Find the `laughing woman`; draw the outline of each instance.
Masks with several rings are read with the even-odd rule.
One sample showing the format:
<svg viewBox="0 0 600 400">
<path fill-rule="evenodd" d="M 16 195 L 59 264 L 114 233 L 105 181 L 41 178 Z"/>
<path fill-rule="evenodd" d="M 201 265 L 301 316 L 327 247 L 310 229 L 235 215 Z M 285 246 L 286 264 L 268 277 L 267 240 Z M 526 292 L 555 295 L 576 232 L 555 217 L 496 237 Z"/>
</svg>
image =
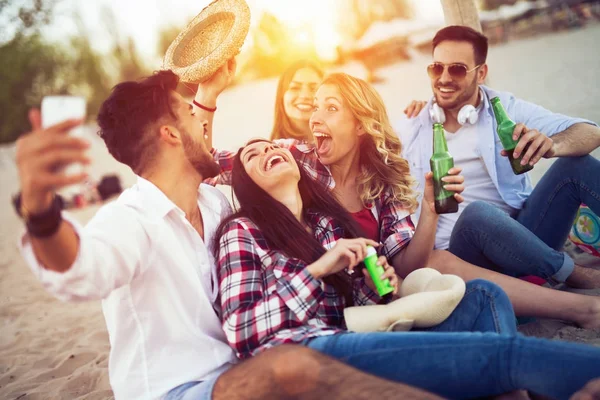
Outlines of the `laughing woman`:
<svg viewBox="0 0 600 400">
<path fill-rule="evenodd" d="M 357 237 L 360 230 L 327 189 L 308 177 L 289 151 L 266 141 L 257 141 L 249 144 L 238 152 L 233 161 L 232 187 L 240 205 L 239 211 L 223 222 L 216 235 L 219 282 L 223 327 L 230 344 L 241 358 L 247 358 L 265 349 L 287 343 L 301 344 L 341 360 L 361 370 L 383 378 L 405 383 L 451 398 L 470 398 L 495 395 L 522 389 L 565 400 L 592 379 L 600 376 L 600 349 L 571 343 L 528 338 L 515 334 L 513 321 L 514 315 L 508 299 L 499 292 L 495 306 L 473 312 L 479 305 L 473 298 L 463 300 L 448 320 L 429 332 L 352 333 L 344 329 L 343 311 L 346 306 L 371 304 L 378 299 L 362 278 L 351 279 L 348 272 L 364 258 L 367 244 L 377 245 L 374 241 Z M 495 331 L 495 321 L 504 321 L 504 333 L 448 333 L 444 325 L 464 325 L 468 320 L 472 330 Z M 379 261 L 387 267 L 385 259 Z"/>
<path fill-rule="evenodd" d="M 313 138 L 308 122 L 312 112 L 314 95 L 323 78 L 324 74 L 323 70 L 316 64 L 310 61 L 306 60 L 296 62 L 286 69 L 279 79 L 276 95 L 273 129 L 271 135 L 271 140 L 280 139 L 296 139 L 301 141 L 312 142 Z"/>
<path fill-rule="evenodd" d="M 518 316 L 552 318 L 572 321 L 585 328 L 600 327 L 600 298 L 559 291 L 533 285 L 515 278 L 484 269 L 463 261 L 446 251 L 432 252 L 438 217 L 434 210 L 432 196 L 427 198 L 427 188 L 423 188 L 426 205 L 420 215 L 416 231 L 410 216 L 417 204 L 407 161 L 399 156 L 402 147 L 397 135 L 393 131 L 382 99 L 373 87 L 360 79 L 344 74 L 332 74 L 325 79 L 315 94 L 313 112 L 308 124 L 316 139 L 316 145 L 303 143 L 290 139 L 277 141 L 278 145 L 289 148 L 296 160 L 307 170 L 310 177 L 331 189 L 336 198 L 361 227 L 364 236 L 383 243 L 380 254 L 385 255 L 400 276 L 404 277 L 414 270 L 428 265 L 444 273 L 456 274 L 467 280 L 480 278 L 495 282 L 507 292 Z M 215 151 L 214 158 L 221 165 L 222 173 L 213 183 L 230 184 L 233 152 Z M 457 191 L 456 198 L 463 201 L 459 194 L 464 188 L 459 169 L 453 169 L 453 176 L 446 177 L 447 189 Z M 428 186 L 432 184 L 429 175 L 425 181 Z"/>
</svg>

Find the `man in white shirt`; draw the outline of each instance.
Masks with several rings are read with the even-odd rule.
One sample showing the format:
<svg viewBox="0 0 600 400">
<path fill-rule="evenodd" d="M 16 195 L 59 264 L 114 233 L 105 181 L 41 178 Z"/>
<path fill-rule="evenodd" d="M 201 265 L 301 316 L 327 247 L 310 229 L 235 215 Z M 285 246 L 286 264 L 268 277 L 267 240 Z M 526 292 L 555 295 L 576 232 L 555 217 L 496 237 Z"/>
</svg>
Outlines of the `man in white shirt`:
<svg viewBox="0 0 600 400">
<path fill-rule="evenodd" d="M 600 272 L 574 264 L 573 260 L 561 250 L 580 204 L 584 202 L 593 210 L 600 210 L 598 194 L 600 190 L 600 161 L 588 154 L 600 145 L 600 129 L 593 122 L 551 112 L 539 106 L 483 85 L 489 68 L 486 62 L 488 47 L 487 38 L 473 29 L 463 26 L 449 26 L 438 31 L 433 41 L 433 61 L 427 68 L 434 96 L 415 118 L 400 120 L 395 127 L 403 145 L 403 155 L 410 163 L 412 175 L 423 185 L 432 152 L 432 131 L 433 119 L 440 123 L 442 118 L 449 150 L 465 178 L 464 202 L 460 204 L 458 213 L 441 215 L 438 222 L 435 247 L 444 251 L 435 251 L 430 262 L 444 273 L 455 273 L 466 279 L 484 278 L 499 284 L 511 298 L 517 315 L 554 318 L 572 321 L 585 328 L 597 328 L 600 324 L 600 300 L 592 297 L 545 290 L 512 278 L 531 275 L 563 282 L 575 287 L 586 288 L 600 287 Z M 523 154 L 523 164 L 535 165 L 542 157 L 558 159 L 533 190 L 528 174 L 515 175 L 496 131 L 497 126 L 491 100 L 497 96 L 511 118 L 518 123 L 512 136 L 518 143 L 514 151 L 515 159 Z"/>
<path fill-rule="evenodd" d="M 85 228 L 60 210 L 54 190 L 81 181 L 86 175 L 67 176 L 59 167 L 75 162 L 87 163 L 85 142 L 66 133 L 82 121 L 69 121 L 41 130 L 39 112 L 33 111 L 30 116 L 34 131 L 22 136 L 17 145 L 17 161 L 22 192 L 17 207 L 28 228 L 20 243 L 22 252 L 28 264 L 47 290 L 65 301 L 101 300 L 111 346 L 109 366 L 110 381 L 116 399 L 198 399 L 356 398 L 366 398 L 375 391 L 387 399 L 403 393 L 412 398 L 437 398 L 421 391 L 372 377 L 302 347 L 281 346 L 235 366 L 237 360 L 226 342 L 219 318 L 218 293 L 212 247 L 213 237 L 222 218 L 230 212 L 229 203 L 219 191 L 200 182 L 220 172 L 207 149 L 216 98 L 231 80 L 236 63 L 230 61 L 208 81 L 201 84 L 193 106 L 175 92 L 179 80 L 171 71 L 162 71 L 139 82 L 124 82 L 116 86 L 98 114 L 100 134 L 114 158 L 130 167 L 138 176 L 138 182 L 112 203 L 102 207 Z"/>
</svg>

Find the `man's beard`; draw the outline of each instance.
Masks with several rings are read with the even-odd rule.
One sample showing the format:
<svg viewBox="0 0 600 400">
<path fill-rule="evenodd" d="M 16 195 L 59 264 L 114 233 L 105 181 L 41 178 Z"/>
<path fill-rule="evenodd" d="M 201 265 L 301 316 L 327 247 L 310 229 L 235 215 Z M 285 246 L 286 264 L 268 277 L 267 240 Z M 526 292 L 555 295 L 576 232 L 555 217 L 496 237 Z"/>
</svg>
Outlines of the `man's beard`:
<svg viewBox="0 0 600 400">
<path fill-rule="evenodd" d="M 450 103 L 446 103 L 442 100 L 441 102 L 436 92 L 435 94 L 436 102 L 443 108 L 447 110 L 453 110 L 457 109 L 467 103 L 473 95 L 477 90 L 478 87 L 476 75 L 473 80 L 460 95 L 456 99 Z M 451 84 L 450 87 L 456 88 L 456 86 Z M 435 85 L 439 89 L 440 85 Z"/>
<path fill-rule="evenodd" d="M 185 156 L 196 171 L 205 179 L 211 178 L 217 176 L 220 172 L 220 167 L 214 160 L 210 154 L 206 151 L 203 148 L 199 143 L 195 142 L 187 132 L 183 132 L 182 139 Z"/>
</svg>

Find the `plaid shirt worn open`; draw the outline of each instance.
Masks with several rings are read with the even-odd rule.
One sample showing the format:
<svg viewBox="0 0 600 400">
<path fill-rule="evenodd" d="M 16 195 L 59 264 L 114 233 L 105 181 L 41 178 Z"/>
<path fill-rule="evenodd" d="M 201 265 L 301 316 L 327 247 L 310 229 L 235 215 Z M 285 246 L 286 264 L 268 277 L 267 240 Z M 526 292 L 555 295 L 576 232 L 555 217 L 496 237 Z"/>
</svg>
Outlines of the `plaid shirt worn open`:
<svg viewBox="0 0 600 400">
<path fill-rule="evenodd" d="M 410 241 L 414 234 L 415 229 L 409 213 L 392 195 L 389 190 L 385 190 L 383 194 L 371 204 L 367 205 L 379 223 L 380 233 L 380 240 L 383 245 L 379 249 L 379 253 L 390 260 L 404 248 Z M 314 145 L 309 144 L 292 139 L 280 139 L 273 142 L 278 145 L 289 150 L 300 166 L 304 168 L 310 177 L 333 190 L 335 183 L 328 167 L 320 162 Z M 236 152 L 226 151 L 219 151 L 212 149 L 213 159 L 221 166 L 221 174 L 206 182 L 213 185 L 220 184 L 231 185 L 231 173 Z"/>
<path fill-rule="evenodd" d="M 345 329 L 343 315 L 344 299 L 335 292 L 334 288 L 315 278 L 306 270 L 307 264 L 301 260 L 287 257 L 279 251 L 269 248 L 263 235 L 256 225 L 247 218 L 238 218 L 228 223 L 220 240 L 218 263 L 223 326 L 228 341 L 240 358 L 247 358 L 267 348 L 286 343 L 299 343 L 310 338 L 338 333 Z M 317 240 L 327 249 L 334 247 L 336 241 L 343 237 L 343 230 L 331 218 L 308 212 L 307 218 Z M 353 298 L 356 305 L 375 304 L 379 299 L 378 295 L 366 286 L 364 278 L 356 278 L 354 282 Z"/>
</svg>

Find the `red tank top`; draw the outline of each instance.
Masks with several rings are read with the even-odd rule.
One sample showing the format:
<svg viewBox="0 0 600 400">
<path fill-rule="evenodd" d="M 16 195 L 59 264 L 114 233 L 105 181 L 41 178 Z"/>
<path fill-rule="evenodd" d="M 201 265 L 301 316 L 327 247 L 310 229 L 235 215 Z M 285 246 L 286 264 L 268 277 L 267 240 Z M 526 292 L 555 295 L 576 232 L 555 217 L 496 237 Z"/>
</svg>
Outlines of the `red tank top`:
<svg viewBox="0 0 600 400">
<path fill-rule="evenodd" d="M 370 209 L 364 207 L 361 211 L 351 214 L 356 223 L 358 224 L 366 238 L 379 242 L 379 224 Z"/>
</svg>

